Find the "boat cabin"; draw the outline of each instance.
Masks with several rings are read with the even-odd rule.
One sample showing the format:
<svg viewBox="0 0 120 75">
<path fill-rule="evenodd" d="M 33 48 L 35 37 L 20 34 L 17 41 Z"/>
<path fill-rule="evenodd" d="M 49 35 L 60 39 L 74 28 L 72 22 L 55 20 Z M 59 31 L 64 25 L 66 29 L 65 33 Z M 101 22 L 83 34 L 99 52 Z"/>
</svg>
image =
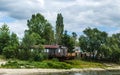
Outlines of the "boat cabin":
<svg viewBox="0 0 120 75">
<path fill-rule="evenodd" d="M 44 52 L 48 54 L 48 56 L 52 58 L 53 57 L 66 57 L 67 55 L 67 48 L 63 46 L 57 45 L 43 45 L 44 49 L 45 48 Z"/>
</svg>

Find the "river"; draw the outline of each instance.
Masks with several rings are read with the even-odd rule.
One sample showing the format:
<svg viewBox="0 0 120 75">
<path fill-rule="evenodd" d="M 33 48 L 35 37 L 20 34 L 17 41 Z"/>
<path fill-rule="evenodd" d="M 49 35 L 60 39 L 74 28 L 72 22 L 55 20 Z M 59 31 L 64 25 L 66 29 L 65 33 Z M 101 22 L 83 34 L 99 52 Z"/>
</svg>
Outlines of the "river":
<svg viewBox="0 0 120 75">
<path fill-rule="evenodd" d="M 88 71 L 90 72 L 86 72 L 74 73 L 60 73 L 54 74 L 56 73 L 52 74 L 53 73 L 49 74 L 35 74 L 38 75 L 120 75 L 120 71 L 98 71 L 96 72 L 92 71 Z"/>
</svg>

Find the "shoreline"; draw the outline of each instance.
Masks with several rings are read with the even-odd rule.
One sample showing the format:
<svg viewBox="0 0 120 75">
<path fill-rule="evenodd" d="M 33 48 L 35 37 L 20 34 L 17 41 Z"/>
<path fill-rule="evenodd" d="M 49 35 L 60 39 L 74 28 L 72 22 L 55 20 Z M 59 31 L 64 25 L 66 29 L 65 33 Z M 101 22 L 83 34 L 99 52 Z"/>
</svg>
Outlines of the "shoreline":
<svg viewBox="0 0 120 75">
<path fill-rule="evenodd" d="M 36 69 L 37 68 L 33 69 L 8 69 L 0 68 L 0 75 L 7 75 L 11 74 L 14 75 L 19 74 L 17 75 L 26 74 L 43 74 L 56 73 L 69 73 L 74 72 L 72 73 L 77 72 L 79 73 L 80 72 L 96 71 L 120 71 L 120 67 L 114 68 L 110 68 L 112 67 L 108 68 L 104 68 L 106 69 L 100 68 L 88 68 L 78 69 L 74 68 L 70 69 L 41 69 L 43 68 L 39 69 L 40 68 Z"/>
</svg>

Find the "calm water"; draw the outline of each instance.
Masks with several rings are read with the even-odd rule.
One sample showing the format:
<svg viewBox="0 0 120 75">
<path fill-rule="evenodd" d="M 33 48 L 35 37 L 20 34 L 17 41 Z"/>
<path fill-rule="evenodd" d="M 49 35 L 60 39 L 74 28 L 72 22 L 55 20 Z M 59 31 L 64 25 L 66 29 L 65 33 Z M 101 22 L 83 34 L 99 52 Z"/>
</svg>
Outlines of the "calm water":
<svg viewBox="0 0 120 75">
<path fill-rule="evenodd" d="M 62 73 L 60 74 L 61 73 L 57 74 L 35 74 L 38 75 L 120 75 L 120 71 L 102 71 L 100 72 L 87 72 L 75 73 Z"/>
</svg>

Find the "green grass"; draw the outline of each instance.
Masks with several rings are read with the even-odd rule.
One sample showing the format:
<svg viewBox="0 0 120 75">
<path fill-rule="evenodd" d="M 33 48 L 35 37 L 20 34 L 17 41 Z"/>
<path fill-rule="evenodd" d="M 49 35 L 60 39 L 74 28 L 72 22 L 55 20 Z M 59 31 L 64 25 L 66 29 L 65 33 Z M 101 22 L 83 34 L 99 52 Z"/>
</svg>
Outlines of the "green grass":
<svg viewBox="0 0 120 75">
<path fill-rule="evenodd" d="M 9 60 L 6 64 L 1 66 L 1 68 L 50 68 L 59 69 L 63 69 L 78 68 L 104 68 L 109 67 L 105 65 L 105 64 L 97 62 L 91 62 L 93 61 L 89 62 L 91 61 L 77 60 L 67 60 L 63 62 L 61 62 L 53 60 L 46 60 L 41 62 L 29 61 L 14 60 L 10 61 Z"/>
<path fill-rule="evenodd" d="M 69 64 L 73 66 L 71 67 L 78 68 L 103 68 L 107 67 L 107 66 L 101 63 L 97 62 L 90 61 L 92 62 L 88 61 L 78 60 L 69 60 L 65 62 Z"/>
<path fill-rule="evenodd" d="M 64 62 L 60 62 L 56 61 L 48 60 L 40 62 L 30 61 L 23 61 L 18 60 L 14 61 L 9 61 L 4 65 L 1 66 L 1 68 L 49 68 L 62 69 L 69 69 L 73 67 L 71 65 Z"/>
</svg>

